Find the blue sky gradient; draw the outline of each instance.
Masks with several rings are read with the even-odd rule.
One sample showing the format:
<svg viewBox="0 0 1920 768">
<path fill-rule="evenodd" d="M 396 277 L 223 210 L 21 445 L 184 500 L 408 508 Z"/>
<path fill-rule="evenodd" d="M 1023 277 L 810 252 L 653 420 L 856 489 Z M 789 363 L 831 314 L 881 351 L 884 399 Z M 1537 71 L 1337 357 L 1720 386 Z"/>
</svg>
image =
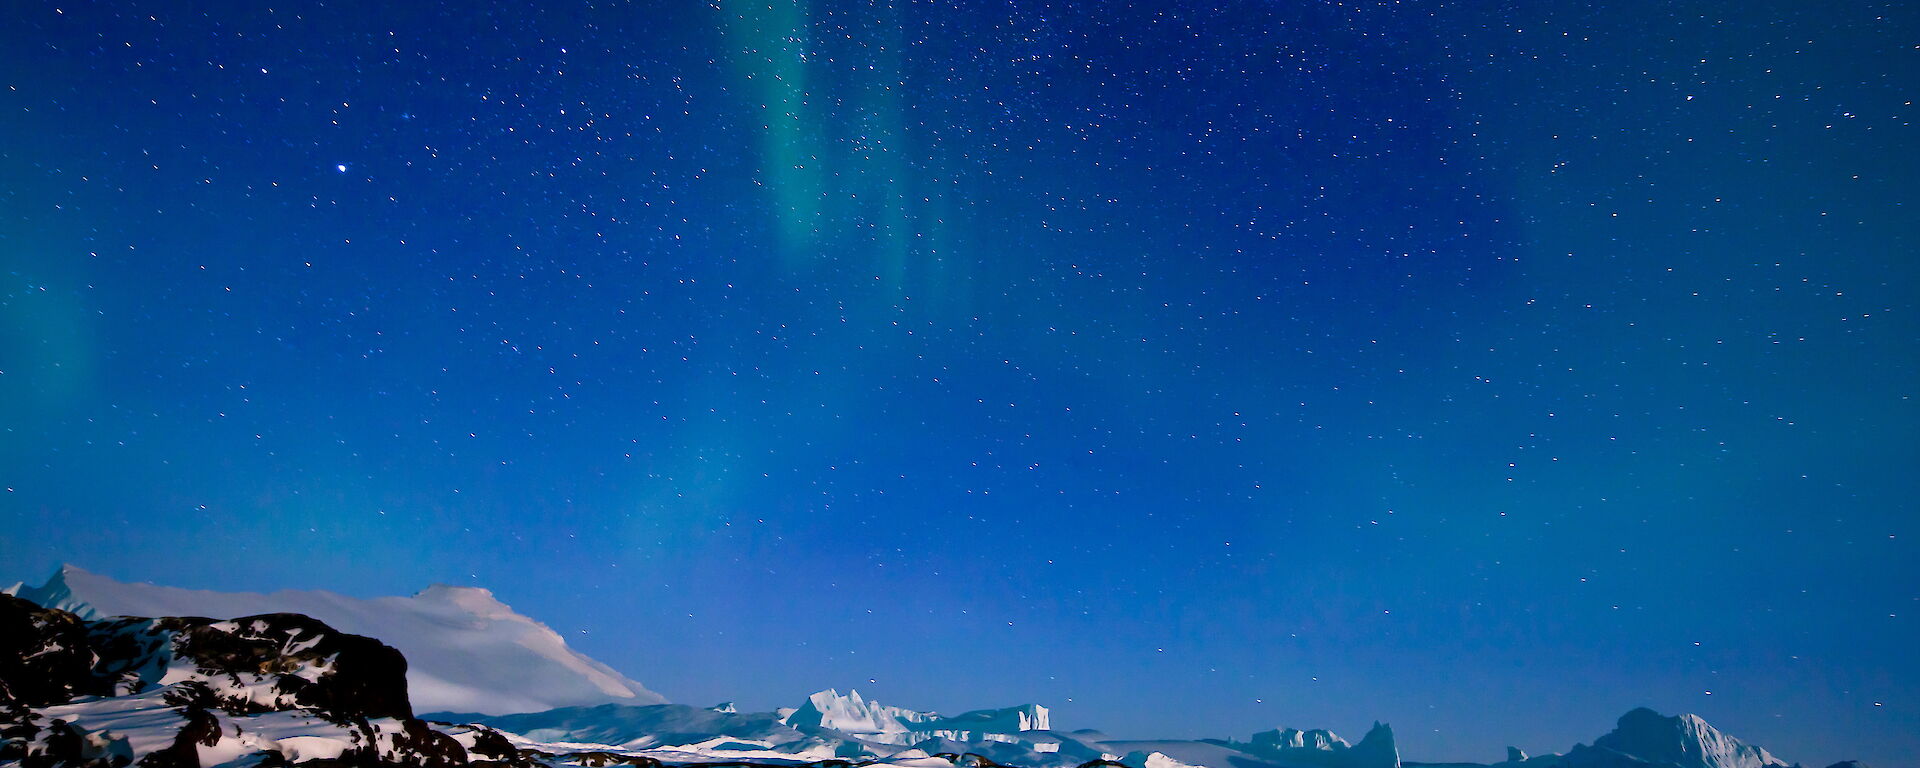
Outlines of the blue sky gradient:
<svg viewBox="0 0 1920 768">
<path fill-rule="evenodd" d="M 433 582 L 481 585 L 672 700 L 771 709 L 831 685 L 902 705 L 951 711 L 1032 701 L 1056 707 L 1055 723 L 1135 736 L 1230 737 L 1285 724 L 1359 734 L 1375 719 L 1391 721 L 1409 758 L 1498 760 L 1509 743 L 1540 753 L 1591 740 L 1633 705 L 1696 713 L 1793 761 L 1910 764 L 1920 753 L 1916 362 L 1916 11 L 1899 3 L 1153 3 L 769 2 L 764 4 L 29 2 L 0 11 L 0 575 L 37 581 L 62 561 L 124 579 L 218 589 L 326 588 L 357 595 L 409 593 Z"/>
</svg>

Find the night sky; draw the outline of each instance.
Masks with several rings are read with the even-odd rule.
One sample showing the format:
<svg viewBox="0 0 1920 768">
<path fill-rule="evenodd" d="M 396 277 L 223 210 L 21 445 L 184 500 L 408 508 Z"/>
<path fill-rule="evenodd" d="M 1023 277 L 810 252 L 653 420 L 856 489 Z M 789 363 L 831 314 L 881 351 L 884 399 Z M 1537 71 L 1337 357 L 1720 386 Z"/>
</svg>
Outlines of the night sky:
<svg viewBox="0 0 1920 768">
<path fill-rule="evenodd" d="M 0 9 L 0 578 L 38 581 L 62 561 L 124 579 L 224 590 L 323 588 L 357 595 L 408 594 L 434 582 L 480 585 L 673 701 L 772 709 L 829 686 L 943 712 L 1032 701 L 1056 707 L 1055 724 L 1127 736 L 1239 737 L 1280 724 L 1360 733 L 1385 719 L 1411 759 L 1501 760 L 1504 745 L 1556 752 L 1605 732 L 1631 706 L 1694 713 L 1789 760 L 1913 764 L 1920 742 L 1920 221 L 1911 206 L 1919 179 L 1920 9 L 1905 3 L 1045 3 L 818 0 L 655 4 L 20 0 Z"/>
</svg>

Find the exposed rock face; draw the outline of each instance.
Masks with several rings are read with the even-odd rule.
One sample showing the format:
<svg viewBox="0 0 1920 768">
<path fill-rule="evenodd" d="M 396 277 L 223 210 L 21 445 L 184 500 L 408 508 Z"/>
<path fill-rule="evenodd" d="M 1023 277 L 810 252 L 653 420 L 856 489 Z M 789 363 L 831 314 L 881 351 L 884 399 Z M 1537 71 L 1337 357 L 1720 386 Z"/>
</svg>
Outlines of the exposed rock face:
<svg viewBox="0 0 1920 768">
<path fill-rule="evenodd" d="M 316 620 L 297 614 L 271 614 L 221 621 L 199 618 L 163 618 L 147 623 L 127 618 L 107 624 L 153 635 L 170 632 L 175 661 L 190 661 L 196 673 L 210 680 L 239 681 L 246 677 L 258 677 L 269 686 L 270 695 L 264 698 L 254 689 L 227 695 L 218 708 L 238 714 L 300 708 L 312 709 L 338 719 L 358 717 L 412 718 L 406 683 L 406 659 L 396 650 L 370 638 L 337 632 Z"/>
<path fill-rule="evenodd" d="M 38 706 L 63 702 L 77 695 L 101 695 L 112 690 L 94 672 L 94 655 L 90 648 L 90 630 L 86 623 L 63 611 L 43 609 L 28 601 L 8 595 L 0 595 L 0 706 Z"/>
<path fill-rule="evenodd" d="M 356 598 L 323 591 L 286 590 L 270 594 L 195 590 L 119 581 L 69 565 L 59 569 L 40 587 L 19 583 L 3 590 L 44 607 L 62 609 L 88 621 L 114 616 L 245 616 L 292 612 L 315 619 L 341 632 L 372 637 L 407 654 L 409 688 L 413 703 L 425 711 L 462 711 L 501 714 L 605 703 L 654 704 L 666 701 L 629 678 L 568 646 L 562 636 L 540 622 L 520 614 L 482 588 L 436 585 L 409 597 Z"/>
<path fill-rule="evenodd" d="M 16 762 L 23 768 L 193 768 L 226 763 L 335 762 L 345 764 L 447 768 L 469 764 L 468 744 L 411 717 L 406 680 L 406 662 L 399 652 L 372 639 L 340 632 L 312 618 L 295 614 L 268 614 L 225 620 L 191 617 L 88 621 L 66 611 L 43 607 L 9 595 L 0 595 L 0 763 Z M 459 732 L 510 760 L 521 755 L 495 733 L 490 739 L 476 728 Z"/>
</svg>

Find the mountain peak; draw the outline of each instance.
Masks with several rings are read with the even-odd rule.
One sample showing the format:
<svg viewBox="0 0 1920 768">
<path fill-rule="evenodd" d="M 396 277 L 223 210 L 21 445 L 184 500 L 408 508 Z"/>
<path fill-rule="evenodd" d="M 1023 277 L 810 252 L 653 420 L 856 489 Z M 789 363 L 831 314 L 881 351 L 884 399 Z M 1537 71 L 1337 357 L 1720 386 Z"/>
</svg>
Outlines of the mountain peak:
<svg viewBox="0 0 1920 768">
<path fill-rule="evenodd" d="M 84 619 L 100 618 L 94 607 L 74 597 L 71 581 L 86 581 L 97 577 L 75 565 L 63 563 L 50 575 L 45 583 L 36 588 L 24 582 L 18 582 L 4 589 L 0 593 L 19 597 L 46 608 L 53 608 L 66 611 Z"/>
<path fill-rule="evenodd" d="M 1366 768 L 1400 768 L 1401 764 L 1394 735 L 1389 725 L 1376 721 L 1366 735 L 1348 751 L 1352 764 Z"/>
<path fill-rule="evenodd" d="M 1696 715 L 1665 716 L 1649 708 L 1638 707 L 1621 716 L 1615 730 L 1595 740 L 1593 747 L 1608 749 L 1652 762 L 1669 764 L 1685 768 L 1768 768 L 1787 764 L 1758 747 L 1749 745 L 1718 730 Z"/>
<path fill-rule="evenodd" d="M 796 727 L 817 727 L 886 742 L 905 742 L 910 740 L 908 724 L 930 720 L 936 715 L 886 705 L 864 699 L 857 689 L 851 689 L 844 697 L 835 689 L 828 689 L 811 694 L 804 704 L 783 719 L 786 724 Z"/>
<path fill-rule="evenodd" d="M 400 650 L 409 661 L 406 676 L 413 705 L 423 711 L 470 711 L 500 714 L 604 703 L 659 704 L 666 700 L 637 682 L 567 646 L 563 637 L 542 623 L 518 613 L 484 588 L 436 584 L 409 597 L 358 598 L 319 590 L 285 590 L 269 594 L 182 589 L 145 583 L 125 583 L 64 564 L 42 586 L 15 585 L 8 592 L 45 607 L 65 610 L 83 618 L 110 616 L 199 616 L 226 618 L 283 613 L 302 613 L 347 633 L 374 637 Z"/>
<path fill-rule="evenodd" d="M 489 590 L 481 587 L 452 585 L 436 583 L 415 594 L 414 599 L 438 602 L 452 605 L 483 618 L 498 619 L 519 616 L 513 609 L 501 601 Z"/>
</svg>

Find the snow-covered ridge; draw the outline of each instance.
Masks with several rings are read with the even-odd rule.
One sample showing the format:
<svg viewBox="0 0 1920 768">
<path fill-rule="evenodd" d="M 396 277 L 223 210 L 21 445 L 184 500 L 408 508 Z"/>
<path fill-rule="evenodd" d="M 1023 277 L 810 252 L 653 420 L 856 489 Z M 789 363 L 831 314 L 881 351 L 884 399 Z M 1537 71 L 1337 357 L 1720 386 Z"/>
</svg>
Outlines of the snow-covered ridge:
<svg viewBox="0 0 1920 768">
<path fill-rule="evenodd" d="M 522 736 L 527 743 L 558 743 L 580 748 L 623 750 L 671 763 L 723 761 L 786 763 L 799 760 L 916 761 L 931 757 L 948 760 L 944 768 L 992 768 L 997 765 L 1025 768 L 1075 768 L 1101 765 L 1150 768 L 1399 768 L 1390 730 L 1380 725 L 1356 746 L 1332 736 L 1300 739 L 1298 744 L 1319 744 L 1298 754 L 1263 753 L 1231 742 L 1169 741 L 1117 741 L 1093 731 L 1055 732 L 1048 709 L 1037 705 L 975 710 L 953 716 L 874 702 L 858 693 L 827 690 L 810 695 L 800 706 L 769 713 L 745 713 L 671 705 L 638 707 L 614 705 L 472 719 L 477 724 Z M 463 722 L 467 716 L 448 713 L 425 717 Z"/>
<path fill-rule="evenodd" d="M 821 691 L 776 712 L 741 712 L 729 703 L 705 708 L 666 704 L 600 703 L 494 715 L 494 699 L 534 701 L 583 684 L 600 693 L 595 673 L 622 677 L 565 647 L 559 636 L 477 588 L 436 586 L 409 598 L 359 600 L 325 592 L 217 593 L 118 583 L 68 566 L 39 588 L 20 585 L 6 591 L 95 617 L 141 612 L 158 618 L 84 618 L 0 596 L 0 768 L 76 768 L 248 768 L 316 760 L 398 768 L 456 768 L 482 760 L 497 768 L 601 768 L 619 763 L 644 768 L 716 763 L 804 768 L 1403 768 L 1392 729 L 1378 722 L 1356 743 L 1321 729 L 1276 728 L 1239 740 L 1119 740 L 1093 730 L 1055 731 L 1049 710 L 1033 704 L 948 715 L 875 702 L 856 692 Z M 1501 763 L 1447 763 L 1444 768 L 1789 768 L 1785 762 L 1688 714 L 1671 717 L 1638 708 L 1621 717 L 1614 731 L 1562 754 L 1531 756 L 1510 747 Z M 465 679 L 490 698 L 481 705 L 414 718 L 409 686 L 422 678 L 442 687 Z M 317 609 L 371 626 L 370 636 L 405 638 L 414 656 L 292 610 Z M 408 663 L 444 664 L 450 656 L 471 667 L 421 674 Z M 450 696 L 439 700 L 470 704 L 472 697 Z M 1441 768 L 1409 761 L 1404 768 Z"/>
<path fill-rule="evenodd" d="M 411 717 L 407 701 L 404 658 L 394 649 L 369 638 L 342 633 L 308 617 L 292 614 L 267 614 L 222 621 L 200 618 L 125 618 L 91 621 L 10 596 L 0 596 L 0 753 L 0 765 L 118 768 L 136 763 L 146 768 L 197 768 L 237 762 L 256 764 L 269 757 L 296 762 L 318 758 L 365 762 L 429 764 L 466 761 L 468 755 L 457 739 Z"/>
<path fill-rule="evenodd" d="M 435 585 L 410 597 L 355 598 L 324 591 L 286 590 L 269 594 L 191 590 L 147 584 L 123 583 L 67 564 L 39 588 L 19 583 L 5 591 L 40 605 L 65 610 L 83 618 L 114 616 L 206 616 L 218 618 L 271 613 L 302 613 L 347 633 L 373 637 L 400 650 L 409 661 L 408 682 L 416 709 L 504 714 L 610 702 L 638 704 L 665 703 L 664 698 L 611 668 L 568 647 L 561 636 L 543 624 L 518 613 L 482 588 Z"/>
<path fill-rule="evenodd" d="M 1786 768 L 1787 764 L 1761 748 L 1747 744 L 1718 730 L 1696 715 L 1686 714 L 1668 717 L 1643 707 L 1628 712 L 1619 719 L 1615 730 L 1595 740 L 1591 748 L 1580 744 L 1558 763 L 1566 768 L 1608 768 L 1631 763 L 1627 758 L 1680 768 Z M 1525 764 L 1533 767 L 1541 758 L 1534 758 Z"/>
<path fill-rule="evenodd" d="M 1050 715 L 1045 707 L 1031 704 L 1011 708 L 972 711 L 952 717 L 882 704 L 864 699 L 856 689 L 844 696 L 830 689 L 813 694 L 800 706 L 782 718 L 782 722 L 797 728 L 824 728 L 864 740 L 890 744 L 909 745 L 930 739 L 946 739 L 956 741 L 994 740 L 986 736 L 1050 730 Z"/>
<path fill-rule="evenodd" d="M 785 724 L 795 727 L 811 727 L 831 729 L 857 738 L 888 743 L 911 744 L 909 725 L 934 719 L 936 715 L 866 701 L 856 689 L 844 696 L 832 689 L 812 694 L 801 706 L 782 720 Z"/>
</svg>

